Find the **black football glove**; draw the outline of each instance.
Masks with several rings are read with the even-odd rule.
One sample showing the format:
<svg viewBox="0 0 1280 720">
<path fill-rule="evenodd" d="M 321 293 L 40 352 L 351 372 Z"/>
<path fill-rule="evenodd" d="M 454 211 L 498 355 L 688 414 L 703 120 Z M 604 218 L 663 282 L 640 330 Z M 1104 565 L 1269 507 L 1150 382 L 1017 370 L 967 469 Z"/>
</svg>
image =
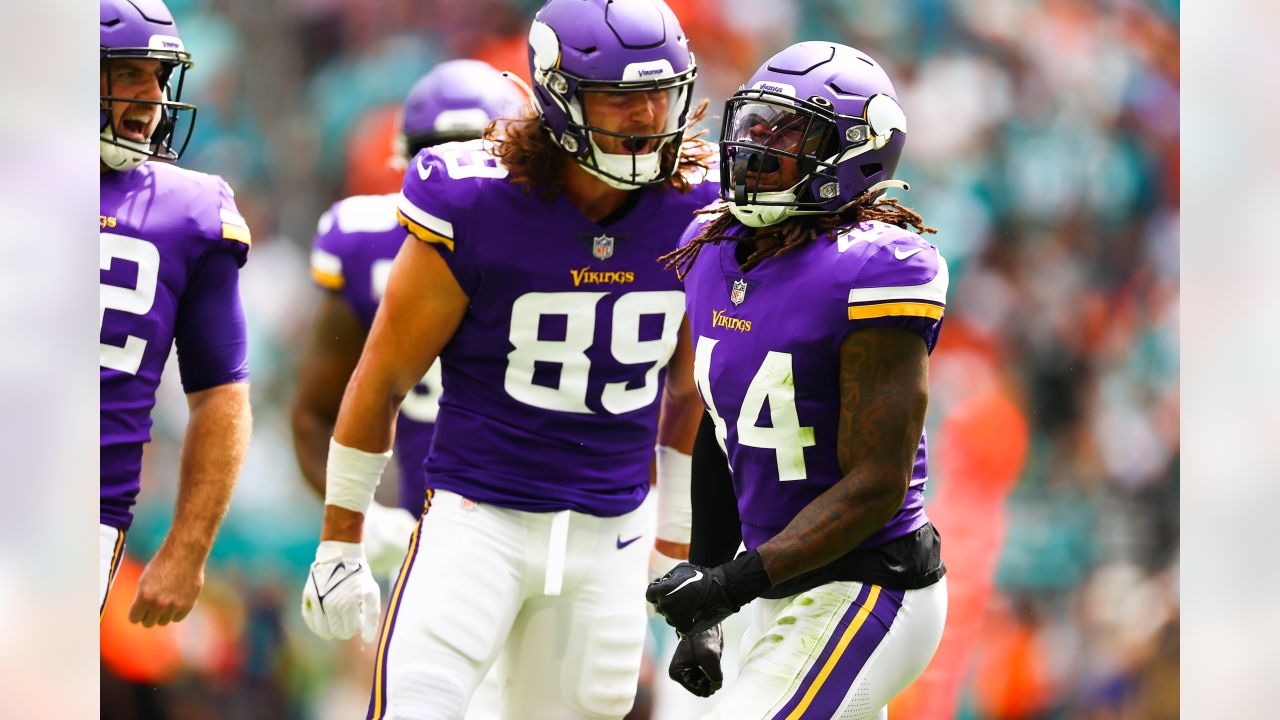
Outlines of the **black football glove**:
<svg viewBox="0 0 1280 720">
<path fill-rule="evenodd" d="M 757 552 L 753 550 L 715 568 L 706 568 L 683 562 L 664 576 L 650 584 L 646 591 L 646 599 L 655 606 L 656 611 L 664 616 L 669 624 L 682 634 L 689 635 L 705 631 L 713 627 L 770 588 L 772 584 Z"/>
<path fill-rule="evenodd" d="M 717 625 L 704 632 L 682 636 L 675 650 L 669 669 L 669 676 L 697 697 L 708 697 L 722 687 L 723 679 L 720 663 L 723 646 L 723 637 L 721 627 Z"/>
</svg>

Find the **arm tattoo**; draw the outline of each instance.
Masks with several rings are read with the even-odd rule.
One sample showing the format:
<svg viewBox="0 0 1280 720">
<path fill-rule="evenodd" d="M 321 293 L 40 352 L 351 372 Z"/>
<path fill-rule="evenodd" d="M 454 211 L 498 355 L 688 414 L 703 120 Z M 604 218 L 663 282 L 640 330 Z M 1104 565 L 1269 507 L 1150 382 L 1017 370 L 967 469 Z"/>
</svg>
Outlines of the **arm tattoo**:
<svg viewBox="0 0 1280 720">
<path fill-rule="evenodd" d="M 899 508 L 905 494 L 922 432 L 927 399 L 927 348 L 920 336 L 895 328 L 870 328 L 855 331 L 843 341 L 840 352 L 841 404 L 836 454 L 844 477 L 798 513 L 783 531 L 759 548 L 772 581 L 776 583 L 827 564 L 848 553 L 890 519 Z"/>
</svg>

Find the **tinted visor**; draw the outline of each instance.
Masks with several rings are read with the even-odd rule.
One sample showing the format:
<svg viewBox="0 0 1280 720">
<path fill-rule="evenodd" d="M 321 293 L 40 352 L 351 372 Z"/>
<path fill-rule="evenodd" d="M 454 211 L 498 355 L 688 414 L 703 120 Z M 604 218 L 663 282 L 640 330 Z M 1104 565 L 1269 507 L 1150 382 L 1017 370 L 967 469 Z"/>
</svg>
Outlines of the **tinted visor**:
<svg viewBox="0 0 1280 720">
<path fill-rule="evenodd" d="M 744 204 L 758 202 L 757 193 L 786 192 L 818 168 L 821 160 L 829 155 L 834 129 L 832 121 L 793 104 L 783 96 L 776 98 L 753 96 L 732 98 L 727 104 L 725 121 L 722 130 L 721 145 L 726 161 L 721 173 L 726 172 L 734 203 Z"/>
</svg>

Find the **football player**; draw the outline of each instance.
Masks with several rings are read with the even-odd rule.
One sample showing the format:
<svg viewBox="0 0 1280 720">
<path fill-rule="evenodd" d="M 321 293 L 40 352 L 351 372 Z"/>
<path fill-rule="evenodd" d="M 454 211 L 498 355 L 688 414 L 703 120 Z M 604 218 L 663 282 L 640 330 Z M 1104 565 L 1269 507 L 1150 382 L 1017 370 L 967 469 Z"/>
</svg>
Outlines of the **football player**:
<svg viewBox="0 0 1280 720">
<path fill-rule="evenodd" d="M 100 0 L 100 612 L 122 552 L 140 482 L 143 445 L 150 440 L 151 412 L 165 362 L 176 344 L 179 370 L 190 410 L 179 471 L 177 500 L 172 525 L 163 543 L 143 571 L 128 619 L 149 627 L 182 620 L 193 608 L 203 584 L 204 566 L 242 464 L 250 434 L 246 325 L 238 288 L 238 271 L 246 260 L 252 238 L 227 185 L 221 178 L 175 167 L 189 137 L 196 108 L 180 101 L 184 74 L 193 63 L 162 0 Z"/>
<path fill-rule="evenodd" d="M 929 459 L 924 431 L 928 359 L 942 324 L 948 280 L 947 262 L 919 233 L 933 232 L 917 213 L 881 196 L 887 188 L 906 186 L 893 178 L 906 138 L 906 119 L 889 78 L 874 60 L 856 49 L 827 42 L 802 42 L 772 56 L 726 104 L 721 140 L 722 196 L 729 203 L 708 207 L 667 260 L 686 281 L 687 309 L 695 344 L 695 379 L 709 417 L 695 449 L 691 559 L 649 587 L 647 597 L 683 636 L 669 672 L 696 694 L 714 691 L 719 672 L 719 623 L 756 597 L 758 642 L 746 649 L 736 682 L 726 688 L 711 718 L 884 718 L 889 700 L 922 673 L 940 641 L 947 594 L 939 539 L 922 506 Z M 731 473 L 702 472 L 706 456 L 728 464 Z M 739 540 L 748 551 L 733 558 Z"/>
<path fill-rule="evenodd" d="M 549 0 L 533 21 L 528 45 L 536 110 L 477 141 L 436 146 L 416 155 L 406 175 L 398 212 L 412 236 L 400 250 L 368 341 L 345 394 L 327 460 L 325 523 L 302 603 L 305 622 L 321 636 L 372 636 L 380 630 L 369 718 L 458 718 L 477 683 L 500 653 L 508 672 L 500 673 L 506 717 L 622 718 L 634 701 L 646 627 L 643 597 L 651 522 L 640 510 L 656 455 L 663 507 L 687 506 L 688 458 L 701 409 L 693 384 L 681 284 L 653 260 L 673 248 L 695 210 L 714 199 L 716 188 L 707 179 L 712 147 L 683 136 L 705 106 L 689 110 L 696 66 L 676 17 L 661 0 Z M 378 592 L 360 544 L 364 514 L 388 456 L 395 408 L 438 356 L 442 365 L 443 392 L 427 469 L 427 504 L 381 624 Z M 659 536 L 676 557 L 686 553 L 679 529 L 660 511 Z"/>
<path fill-rule="evenodd" d="M 298 390 L 292 413 L 294 449 L 306 481 L 323 497 L 328 446 L 344 389 L 355 367 L 389 277 L 393 260 L 407 234 L 397 220 L 396 205 L 399 194 L 352 196 L 336 202 L 320 219 L 311 256 L 311 275 L 324 293 L 299 367 Z M 402 169 L 421 149 L 441 143 L 479 138 L 491 120 L 516 115 L 529 101 L 519 87 L 489 65 L 478 60 L 462 59 L 441 63 L 415 83 L 404 102 L 394 164 Z M 438 362 L 406 396 L 396 422 L 395 451 L 399 472 L 399 508 L 388 508 L 371 501 L 364 526 L 364 548 L 375 575 L 392 574 L 402 561 L 425 498 L 425 461 L 439 405 L 440 374 Z"/>
</svg>

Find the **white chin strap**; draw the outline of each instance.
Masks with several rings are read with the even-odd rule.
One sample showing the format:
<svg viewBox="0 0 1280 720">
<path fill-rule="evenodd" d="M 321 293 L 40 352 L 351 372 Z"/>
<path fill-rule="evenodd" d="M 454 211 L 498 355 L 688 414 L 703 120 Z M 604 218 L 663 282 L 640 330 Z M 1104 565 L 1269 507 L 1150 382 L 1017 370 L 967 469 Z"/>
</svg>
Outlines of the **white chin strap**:
<svg viewBox="0 0 1280 720">
<path fill-rule="evenodd" d="M 776 224 L 788 218 L 797 209 L 792 205 L 737 205 L 730 202 L 729 211 L 739 222 L 749 227 L 764 227 Z M 796 196 L 794 192 L 785 193 L 760 193 L 756 196 L 761 199 L 791 203 L 795 202 Z"/>
<path fill-rule="evenodd" d="M 606 184 L 617 189 L 629 190 L 649 183 L 658 178 L 661 171 L 660 162 L 660 151 L 637 155 L 604 153 L 591 137 L 590 141 L 594 157 L 598 167 L 593 167 L 585 163 L 580 163 L 583 168 Z M 630 180 L 621 180 L 617 178 L 630 178 Z"/>
<path fill-rule="evenodd" d="M 148 159 L 150 147 L 149 143 L 143 143 L 114 136 L 110 127 L 102 129 L 100 136 L 100 158 L 103 164 L 114 171 L 126 171 L 134 169 Z"/>
</svg>

